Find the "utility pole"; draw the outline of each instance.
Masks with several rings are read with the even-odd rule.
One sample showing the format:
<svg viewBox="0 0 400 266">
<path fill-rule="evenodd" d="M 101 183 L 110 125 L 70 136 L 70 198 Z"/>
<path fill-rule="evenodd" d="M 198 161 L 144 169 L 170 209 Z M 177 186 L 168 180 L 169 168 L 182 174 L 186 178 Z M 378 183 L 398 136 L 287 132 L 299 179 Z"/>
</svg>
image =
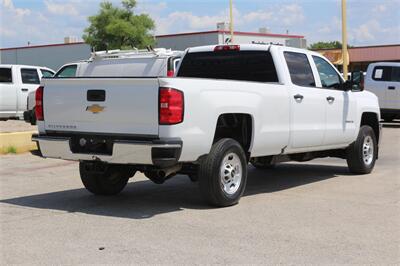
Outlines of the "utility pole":
<svg viewBox="0 0 400 266">
<path fill-rule="evenodd" d="M 348 74 L 348 64 L 349 62 L 347 44 L 347 24 L 346 5 L 346 0 L 342 0 L 342 49 L 343 69 L 343 76 L 345 80 L 347 80 Z"/>
<path fill-rule="evenodd" d="M 234 34 L 233 19 L 233 0 L 230 0 L 230 27 L 231 43 L 235 42 L 234 41 Z"/>
</svg>

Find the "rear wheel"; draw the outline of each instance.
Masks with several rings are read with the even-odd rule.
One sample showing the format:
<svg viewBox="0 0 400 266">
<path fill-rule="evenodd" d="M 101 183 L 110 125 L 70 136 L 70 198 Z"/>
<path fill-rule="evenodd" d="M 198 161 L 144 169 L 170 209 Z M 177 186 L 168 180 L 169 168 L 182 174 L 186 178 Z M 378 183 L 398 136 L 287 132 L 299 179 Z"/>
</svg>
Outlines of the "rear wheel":
<svg viewBox="0 0 400 266">
<path fill-rule="evenodd" d="M 36 116 L 35 107 L 31 112 L 31 122 L 30 120 L 31 125 L 36 125 L 37 119 L 36 121 Z"/>
<path fill-rule="evenodd" d="M 81 179 L 83 184 L 87 190 L 96 195 L 115 195 L 121 192 L 125 187 L 130 177 L 134 176 L 135 172 L 127 166 L 113 165 L 106 165 L 102 167 L 96 167 L 93 163 L 81 162 L 80 163 L 79 167 Z"/>
<path fill-rule="evenodd" d="M 359 134 L 356 141 L 349 146 L 347 150 L 347 162 L 350 172 L 357 174 L 368 174 L 373 170 L 377 156 L 377 143 L 375 134 L 373 130 L 370 126 L 362 126 L 360 129 Z"/>
<path fill-rule="evenodd" d="M 232 139 L 221 139 L 213 145 L 211 151 L 208 156 L 204 158 L 200 166 L 199 173 L 199 186 L 204 198 L 212 205 L 220 207 L 230 206 L 238 203 L 245 189 L 247 178 L 247 164 L 245 152 L 239 143 Z"/>
</svg>

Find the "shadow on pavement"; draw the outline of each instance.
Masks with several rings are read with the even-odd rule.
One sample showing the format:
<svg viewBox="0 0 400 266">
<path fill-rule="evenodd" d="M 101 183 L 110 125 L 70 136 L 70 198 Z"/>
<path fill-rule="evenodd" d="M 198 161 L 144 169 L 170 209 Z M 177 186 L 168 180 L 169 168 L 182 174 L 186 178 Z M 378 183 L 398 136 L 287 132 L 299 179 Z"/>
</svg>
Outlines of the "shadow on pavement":
<svg viewBox="0 0 400 266">
<path fill-rule="evenodd" d="M 26 207 L 84 213 L 94 215 L 118 217 L 136 219 L 147 219 L 159 214 L 181 211 L 185 209 L 206 209 L 211 208 L 203 202 L 198 188 L 196 183 L 192 183 L 186 176 L 180 175 L 168 181 L 163 185 L 156 185 L 149 181 L 143 181 L 131 182 L 120 195 L 112 197 L 101 197 L 92 195 L 84 189 L 76 189 L 1 200 L 0 203 L 4 203 Z M 247 186 L 244 197 L 262 193 L 271 193 L 326 180 L 341 175 L 349 175 L 347 167 L 303 164 L 283 164 L 271 170 L 258 170 L 250 166 Z"/>
</svg>

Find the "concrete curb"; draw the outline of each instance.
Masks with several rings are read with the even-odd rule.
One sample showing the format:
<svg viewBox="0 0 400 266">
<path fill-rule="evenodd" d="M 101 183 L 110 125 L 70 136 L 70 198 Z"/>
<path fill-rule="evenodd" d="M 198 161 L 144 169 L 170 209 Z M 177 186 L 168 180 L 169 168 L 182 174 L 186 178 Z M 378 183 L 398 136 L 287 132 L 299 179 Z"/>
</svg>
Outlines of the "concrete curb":
<svg viewBox="0 0 400 266">
<path fill-rule="evenodd" d="M 36 134 L 38 132 L 34 131 L 27 131 L 25 132 L 0 133 L 0 154 L 15 153 L 21 153 L 30 151 L 38 149 L 36 143 L 31 140 L 32 134 Z"/>
</svg>

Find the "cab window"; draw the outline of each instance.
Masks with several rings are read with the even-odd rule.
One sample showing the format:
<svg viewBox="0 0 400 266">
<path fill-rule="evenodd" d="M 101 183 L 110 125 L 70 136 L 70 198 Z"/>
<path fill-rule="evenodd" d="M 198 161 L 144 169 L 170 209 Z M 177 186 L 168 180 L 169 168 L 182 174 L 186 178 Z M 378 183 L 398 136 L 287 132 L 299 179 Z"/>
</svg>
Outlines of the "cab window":
<svg viewBox="0 0 400 266">
<path fill-rule="evenodd" d="M 0 68 L 0 83 L 12 83 L 12 72 L 11 68 Z"/>
<path fill-rule="evenodd" d="M 53 76 L 57 78 L 62 78 L 75 77 L 76 75 L 77 65 L 68 65 L 59 70 L 59 71 Z"/>
<path fill-rule="evenodd" d="M 293 84 L 300 86 L 309 87 L 315 87 L 316 85 L 311 66 L 307 57 L 306 54 L 293 52 L 284 52 L 285 59 L 290 73 L 291 79 Z"/>
<path fill-rule="evenodd" d="M 42 77 L 44 78 L 53 77 L 54 73 L 54 72 L 44 69 L 40 69 L 41 73 L 42 73 Z"/>
<path fill-rule="evenodd" d="M 317 68 L 321 82 L 323 88 L 329 88 L 340 89 L 341 87 L 342 81 L 339 75 L 335 70 L 327 61 L 322 58 L 317 56 L 313 56 L 313 59 Z"/>
<path fill-rule="evenodd" d="M 374 69 L 372 78 L 376 81 L 400 81 L 400 67 L 390 66 L 378 66 Z"/>
<path fill-rule="evenodd" d="M 37 69 L 33 69 L 23 68 L 22 67 L 21 72 L 22 83 L 27 84 L 40 84 L 40 81 Z"/>
</svg>

